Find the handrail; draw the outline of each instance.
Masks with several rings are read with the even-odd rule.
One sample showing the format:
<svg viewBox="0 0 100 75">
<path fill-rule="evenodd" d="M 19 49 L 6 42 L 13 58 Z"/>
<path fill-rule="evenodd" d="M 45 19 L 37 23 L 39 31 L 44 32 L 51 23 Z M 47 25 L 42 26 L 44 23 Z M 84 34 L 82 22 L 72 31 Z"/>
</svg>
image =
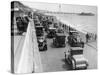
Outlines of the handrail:
<svg viewBox="0 0 100 75">
<path fill-rule="evenodd" d="M 29 73 L 38 72 L 42 72 L 42 68 L 40 54 L 38 48 L 38 46 L 36 36 L 34 25 L 34 23 L 31 19 L 28 25 L 27 32 L 25 38 L 24 45 L 23 45 L 21 57 L 19 62 L 17 71 L 14 72 L 16 73 Z"/>
</svg>

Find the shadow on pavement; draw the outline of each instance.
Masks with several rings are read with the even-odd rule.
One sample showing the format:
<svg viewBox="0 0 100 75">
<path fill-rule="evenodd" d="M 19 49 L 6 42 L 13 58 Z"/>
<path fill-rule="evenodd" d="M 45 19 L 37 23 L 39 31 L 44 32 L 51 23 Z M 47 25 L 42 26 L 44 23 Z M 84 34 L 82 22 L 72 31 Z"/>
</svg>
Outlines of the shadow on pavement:
<svg viewBox="0 0 100 75">
<path fill-rule="evenodd" d="M 71 67 L 71 65 L 66 62 L 68 61 L 65 61 L 65 59 L 60 60 L 64 62 L 65 63 L 61 66 L 66 70 L 72 70 Z"/>
<path fill-rule="evenodd" d="M 51 48 L 56 48 L 53 44 L 52 42 L 50 45 Z"/>
<path fill-rule="evenodd" d="M 50 46 L 52 48 L 65 48 L 67 46 L 63 47 L 57 47 L 52 44 L 54 43 L 51 43 Z"/>
</svg>

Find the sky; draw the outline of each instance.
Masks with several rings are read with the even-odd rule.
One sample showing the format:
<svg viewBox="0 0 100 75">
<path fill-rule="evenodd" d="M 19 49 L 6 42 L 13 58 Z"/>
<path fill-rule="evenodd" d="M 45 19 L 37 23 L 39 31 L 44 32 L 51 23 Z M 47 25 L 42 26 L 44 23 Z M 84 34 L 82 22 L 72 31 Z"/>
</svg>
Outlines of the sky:
<svg viewBox="0 0 100 75">
<path fill-rule="evenodd" d="M 97 14 L 97 7 L 96 6 L 92 6 L 80 5 L 76 5 L 66 4 L 62 4 L 50 3 L 36 2 L 31 2 L 24 1 L 20 2 L 23 3 L 23 4 L 28 6 L 34 9 L 34 8 L 42 10 L 46 10 L 58 12 L 58 11 L 62 12 L 73 13 L 88 12 L 93 12 L 91 13 Z M 60 7 L 59 9 L 59 5 L 61 5 Z"/>
</svg>

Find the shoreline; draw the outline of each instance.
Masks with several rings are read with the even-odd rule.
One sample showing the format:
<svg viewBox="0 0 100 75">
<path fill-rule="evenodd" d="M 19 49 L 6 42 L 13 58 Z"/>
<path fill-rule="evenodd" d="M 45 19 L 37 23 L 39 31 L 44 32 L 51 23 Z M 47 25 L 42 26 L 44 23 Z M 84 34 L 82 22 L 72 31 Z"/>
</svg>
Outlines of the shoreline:
<svg viewBox="0 0 100 75">
<path fill-rule="evenodd" d="M 84 24 L 84 22 L 86 23 L 84 20 L 85 18 L 85 17 L 87 18 L 87 17 L 90 17 L 90 18 L 93 17 L 93 22 L 95 20 L 95 18 L 97 19 L 97 16 L 95 15 L 94 16 L 81 16 L 81 15 L 77 15 L 77 14 L 67 14 L 67 17 L 66 14 L 55 14 L 55 13 L 50 13 L 45 15 L 51 15 L 51 16 L 55 16 L 57 18 L 58 21 L 60 21 L 65 24 L 74 28 L 77 30 L 81 31 L 81 32 L 86 33 L 88 32 L 88 33 L 92 33 L 97 35 L 97 23 L 95 22 L 95 23 L 93 23 L 93 24 L 91 23 L 92 21 L 89 22 L 90 24 L 87 23 L 87 24 Z M 80 22 L 79 24 L 76 22 L 76 24 L 74 23 L 74 21 L 73 21 L 74 19 L 76 20 L 77 18 L 75 19 L 75 17 L 79 17 L 79 19 L 81 19 L 80 17 L 83 17 L 84 19 L 78 22 Z M 74 16 L 74 19 L 73 19 L 73 16 Z M 96 17 L 94 18 L 94 17 Z M 81 22 L 81 21 L 83 21 Z M 65 15 L 65 16 L 64 15 Z M 70 19 L 69 18 L 70 18 Z M 72 19 L 71 18 L 72 18 Z M 96 20 L 97 21 L 97 20 Z M 88 21 L 87 22 L 88 22 Z M 82 22 L 83 22 L 83 23 Z M 82 23 L 82 24 L 81 23 Z M 92 24 L 92 25 L 91 25 Z M 86 27 L 85 27 L 86 26 Z M 95 27 L 95 28 L 94 27 Z"/>
</svg>

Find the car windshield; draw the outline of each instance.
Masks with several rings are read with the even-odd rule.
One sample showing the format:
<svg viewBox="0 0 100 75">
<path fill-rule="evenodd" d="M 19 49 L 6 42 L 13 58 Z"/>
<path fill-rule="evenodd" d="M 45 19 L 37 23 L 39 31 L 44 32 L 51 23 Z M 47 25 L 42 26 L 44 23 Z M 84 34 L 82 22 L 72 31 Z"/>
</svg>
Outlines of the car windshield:
<svg viewBox="0 0 100 75">
<path fill-rule="evenodd" d="M 42 37 L 40 37 L 40 39 L 45 39 Z"/>
<path fill-rule="evenodd" d="M 60 42 L 65 42 L 65 36 L 56 36 L 56 39 Z"/>
<path fill-rule="evenodd" d="M 76 55 L 83 54 L 83 50 L 71 50 L 71 55 Z"/>
<path fill-rule="evenodd" d="M 40 26 L 40 24 L 35 24 L 38 26 Z"/>
</svg>

